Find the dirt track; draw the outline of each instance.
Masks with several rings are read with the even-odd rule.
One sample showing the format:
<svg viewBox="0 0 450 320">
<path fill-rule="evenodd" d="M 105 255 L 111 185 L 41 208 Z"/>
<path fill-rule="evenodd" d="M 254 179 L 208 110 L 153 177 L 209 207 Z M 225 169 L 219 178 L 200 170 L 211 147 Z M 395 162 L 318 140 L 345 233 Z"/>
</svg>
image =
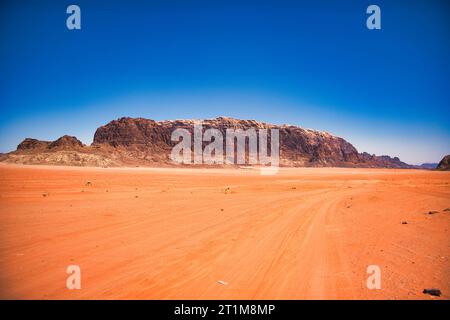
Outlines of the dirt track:
<svg viewBox="0 0 450 320">
<path fill-rule="evenodd" d="M 75 299 L 111 298 L 126 299 L 356 299 L 440 299 L 422 293 L 423 288 L 439 288 L 443 293 L 441 299 L 450 299 L 450 212 L 443 209 L 450 208 L 450 173 L 413 170 L 349 169 L 284 169 L 276 176 L 260 176 L 256 170 L 214 169 L 106 169 L 0 165 L 0 298 Z M 81 266 L 82 290 L 66 289 L 66 267 L 73 264 Z M 368 290 L 366 284 L 368 265 L 378 265 L 381 269 L 381 290 Z"/>
</svg>

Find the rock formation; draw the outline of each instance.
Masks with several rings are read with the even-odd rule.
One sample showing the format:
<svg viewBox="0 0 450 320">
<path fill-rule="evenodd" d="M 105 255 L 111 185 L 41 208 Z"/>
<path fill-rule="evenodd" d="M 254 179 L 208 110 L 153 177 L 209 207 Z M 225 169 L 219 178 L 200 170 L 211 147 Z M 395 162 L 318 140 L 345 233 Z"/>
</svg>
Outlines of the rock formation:
<svg viewBox="0 0 450 320">
<path fill-rule="evenodd" d="M 0 161 L 20 163 L 33 163 L 106 166 L 165 165 L 173 165 L 170 159 L 170 153 L 172 149 L 178 142 L 171 141 L 171 135 L 174 130 L 179 128 L 188 130 L 192 136 L 195 120 L 156 121 L 142 118 L 129 118 L 125 117 L 110 122 L 96 130 L 92 146 L 84 146 L 76 137 L 64 136 L 52 142 L 27 138 L 18 145 L 17 150 L 1 157 Z M 226 129 L 278 129 L 280 136 L 280 165 L 284 166 L 331 167 L 374 167 L 397 168 L 411 168 L 408 164 L 402 162 L 396 157 L 370 155 L 366 153 L 359 153 L 354 146 L 342 138 L 327 133 L 289 125 L 278 126 L 253 120 L 241 120 L 225 117 L 218 118 L 202 121 L 203 129 L 216 128 L 226 137 Z M 204 147 L 209 143 L 203 142 Z"/>
<path fill-rule="evenodd" d="M 446 155 L 439 163 L 437 167 L 437 170 L 443 170 L 447 171 L 450 170 L 450 155 Z"/>
</svg>

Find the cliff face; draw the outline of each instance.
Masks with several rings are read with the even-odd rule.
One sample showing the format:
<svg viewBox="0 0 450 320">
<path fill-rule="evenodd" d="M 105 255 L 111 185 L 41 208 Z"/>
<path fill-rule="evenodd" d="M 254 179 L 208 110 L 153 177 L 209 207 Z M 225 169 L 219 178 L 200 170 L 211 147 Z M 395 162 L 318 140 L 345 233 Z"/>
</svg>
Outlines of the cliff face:
<svg viewBox="0 0 450 320">
<path fill-rule="evenodd" d="M 140 118 L 120 118 L 98 128 L 95 133 L 93 144 L 85 147 L 76 137 L 64 136 L 52 142 L 27 138 L 18 146 L 17 150 L 1 157 L 1 161 L 21 163 L 37 163 L 106 166 L 137 165 L 171 165 L 170 154 L 172 149 L 178 142 L 171 141 L 172 132 L 176 129 L 185 129 L 190 132 L 193 138 L 194 120 L 157 121 Z M 225 139 L 227 129 L 257 130 L 264 129 L 278 129 L 280 140 L 280 166 L 298 166 L 321 167 L 327 166 L 354 167 L 368 167 L 409 168 L 410 166 L 396 158 L 359 153 L 354 146 L 342 138 L 323 132 L 287 125 L 278 126 L 253 120 L 241 120 L 225 117 L 202 121 L 203 130 L 211 128 L 219 130 Z M 202 142 L 205 147 L 210 142 Z"/>
<path fill-rule="evenodd" d="M 443 170 L 447 171 L 450 170 L 450 155 L 446 155 L 440 162 L 437 167 L 437 170 Z"/>
<path fill-rule="evenodd" d="M 224 117 L 202 121 L 203 130 L 211 128 L 218 129 L 225 138 L 226 129 L 238 129 L 247 130 L 252 128 L 256 130 L 263 129 L 278 129 L 280 136 L 280 164 L 287 166 L 349 166 L 403 168 L 410 167 L 396 158 L 385 156 L 377 156 L 364 153 L 360 154 L 353 145 L 343 139 L 325 132 L 321 132 L 288 125 L 277 126 L 252 120 L 240 120 Z M 180 128 L 188 130 L 193 137 L 194 120 L 186 120 L 164 121 L 159 122 L 141 118 L 122 118 L 112 121 L 104 126 L 98 128 L 94 136 L 94 145 L 107 145 L 148 160 L 168 162 L 171 149 L 176 143 L 171 141 L 171 135 L 174 130 Z"/>
</svg>

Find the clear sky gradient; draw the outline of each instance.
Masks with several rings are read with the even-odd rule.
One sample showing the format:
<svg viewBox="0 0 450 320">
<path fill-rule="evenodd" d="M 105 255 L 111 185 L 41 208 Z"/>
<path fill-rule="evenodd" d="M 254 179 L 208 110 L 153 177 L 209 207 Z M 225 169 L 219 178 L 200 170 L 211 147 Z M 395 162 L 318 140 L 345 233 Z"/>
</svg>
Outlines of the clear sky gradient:
<svg viewBox="0 0 450 320">
<path fill-rule="evenodd" d="M 396 156 L 409 163 L 436 162 L 450 152 L 450 1 L 323 1 L 170 1 L 94 1 L 21 1 L 0 1 L 0 152 L 12 151 L 24 137 L 53 140 L 64 134 L 74 135 L 89 145 L 97 127 L 121 116 L 143 117 L 152 119 L 211 118 L 220 115 L 259 120 L 279 124 L 287 123 L 330 132 L 352 142 L 359 151 Z M 366 9 L 372 3 L 381 7 L 382 29 L 371 31 L 366 28 Z M 66 7 L 74 3 L 81 7 L 81 30 L 71 31 L 66 28 Z"/>
</svg>

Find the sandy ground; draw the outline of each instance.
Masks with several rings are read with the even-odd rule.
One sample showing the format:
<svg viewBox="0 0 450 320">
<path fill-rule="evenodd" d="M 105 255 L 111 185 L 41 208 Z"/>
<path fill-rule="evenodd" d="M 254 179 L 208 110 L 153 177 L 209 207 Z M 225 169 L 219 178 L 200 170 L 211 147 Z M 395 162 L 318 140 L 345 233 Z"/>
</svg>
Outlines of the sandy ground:
<svg viewBox="0 0 450 320">
<path fill-rule="evenodd" d="M 0 298 L 42 299 L 356 299 L 450 299 L 450 212 L 444 210 L 450 207 L 450 173 L 412 170 L 348 169 L 283 169 L 276 176 L 260 176 L 256 170 L 233 169 L 106 169 L 0 165 Z M 67 265 L 79 265 L 81 269 L 81 290 L 66 289 Z M 381 289 L 369 290 L 366 285 L 368 265 L 378 265 L 381 270 Z M 444 294 L 439 298 L 421 293 L 424 288 L 439 288 Z"/>
</svg>

